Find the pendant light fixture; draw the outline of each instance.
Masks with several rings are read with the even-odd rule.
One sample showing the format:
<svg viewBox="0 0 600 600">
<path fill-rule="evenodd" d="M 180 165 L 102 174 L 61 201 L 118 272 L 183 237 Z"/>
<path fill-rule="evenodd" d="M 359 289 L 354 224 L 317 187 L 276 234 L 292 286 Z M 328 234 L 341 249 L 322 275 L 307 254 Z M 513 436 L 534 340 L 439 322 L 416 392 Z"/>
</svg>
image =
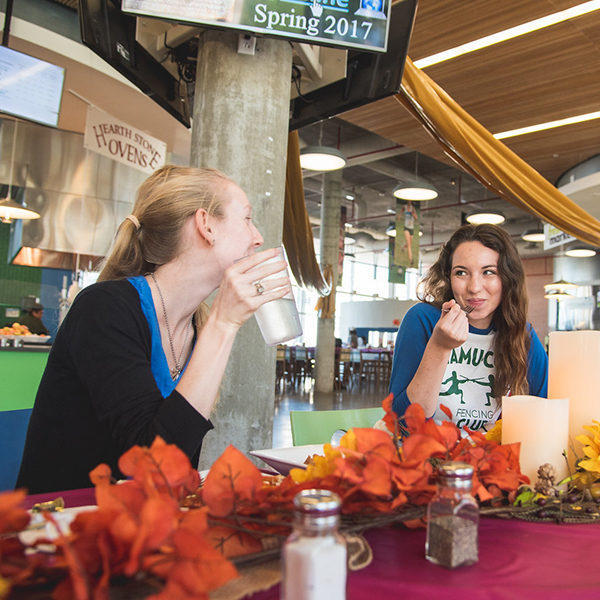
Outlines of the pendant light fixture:
<svg viewBox="0 0 600 600">
<path fill-rule="evenodd" d="M 494 224 L 499 225 L 505 221 L 505 217 L 501 211 L 489 209 L 490 210 L 481 210 L 475 211 L 469 214 L 466 218 L 467 222 L 474 224 Z"/>
<path fill-rule="evenodd" d="M 386 234 L 390 237 L 396 237 L 397 234 L 396 225 L 395 223 L 390 223 L 390 224 L 386 230 Z"/>
<path fill-rule="evenodd" d="M 545 238 L 545 234 L 543 228 L 538 228 L 527 230 L 521 235 L 521 239 L 525 241 L 530 242 L 537 243 L 544 242 Z"/>
<path fill-rule="evenodd" d="M 346 164 L 346 159 L 342 152 L 338 149 L 322 146 L 323 124 L 322 120 L 320 126 L 319 144 L 316 146 L 308 146 L 300 150 L 300 164 L 303 169 L 315 171 L 332 171 L 342 169 Z"/>
<path fill-rule="evenodd" d="M 550 290 L 554 289 L 562 291 L 570 289 L 575 289 L 580 286 L 577 284 L 568 282 L 561 278 L 561 279 L 551 283 L 544 285 L 544 290 Z"/>
<path fill-rule="evenodd" d="M 427 182 L 419 181 L 418 174 L 418 152 L 415 152 L 415 181 L 403 183 L 395 187 L 392 194 L 398 199 L 414 201 L 425 201 L 437 198 L 438 193 L 434 186 Z"/>
<path fill-rule="evenodd" d="M 565 255 L 569 257 L 582 258 L 587 258 L 592 257 L 596 255 L 596 251 L 592 248 L 583 246 L 577 246 L 570 248 L 565 251 Z"/>
<path fill-rule="evenodd" d="M 566 299 L 573 298 L 573 295 L 563 290 L 551 290 L 544 295 L 545 300 L 546 299 L 562 300 Z"/>
<path fill-rule="evenodd" d="M 18 122 L 14 120 L 14 130 L 12 151 L 11 158 L 9 178 L 9 183 L 7 197 L 0 200 L 0 221 L 3 223 L 12 223 L 14 219 L 38 219 L 42 215 L 32 210 L 28 209 L 25 205 L 15 202 L 11 197 L 14 162 L 16 147 L 17 128 Z"/>
<path fill-rule="evenodd" d="M 300 164 L 303 169 L 315 171 L 333 171 L 343 168 L 346 164 L 346 160 L 344 156 L 339 150 L 332 148 L 320 146 L 308 146 L 300 150 Z"/>
</svg>

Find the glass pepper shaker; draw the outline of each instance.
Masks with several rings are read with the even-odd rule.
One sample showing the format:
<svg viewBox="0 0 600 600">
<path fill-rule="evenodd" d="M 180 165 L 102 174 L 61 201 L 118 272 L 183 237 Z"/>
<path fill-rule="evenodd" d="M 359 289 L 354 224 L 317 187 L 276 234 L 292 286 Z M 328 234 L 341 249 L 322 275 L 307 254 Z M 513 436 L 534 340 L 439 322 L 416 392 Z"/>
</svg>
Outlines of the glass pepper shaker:
<svg viewBox="0 0 600 600">
<path fill-rule="evenodd" d="M 347 553 L 345 540 L 339 532 L 341 501 L 339 495 L 327 490 L 311 489 L 300 492 L 294 499 L 294 514 L 293 531 L 284 544 L 282 552 L 282 569 L 281 600 L 346 600 L 347 561 Z"/>
<path fill-rule="evenodd" d="M 438 467 L 438 488 L 437 493 L 430 502 L 428 508 L 426 552 L 426 558 L 431 562 L 450 568 L 473 564 L 478 561 L 478 537 L 479 509 L 476 499 L 471 495 L 473 466 L 462 462 L 447 462 Z"/>
</svg>

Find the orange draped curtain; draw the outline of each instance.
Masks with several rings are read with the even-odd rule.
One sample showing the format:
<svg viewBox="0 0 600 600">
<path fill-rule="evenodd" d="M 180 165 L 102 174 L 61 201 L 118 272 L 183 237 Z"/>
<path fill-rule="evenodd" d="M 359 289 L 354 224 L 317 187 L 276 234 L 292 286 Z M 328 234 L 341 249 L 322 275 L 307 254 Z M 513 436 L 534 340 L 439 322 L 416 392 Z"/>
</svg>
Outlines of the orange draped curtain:
<svg viewBox="0 0 600 600">
<path fill-rule="evenodd" d="M 300 158 L 299 140 L 297 130 L 289 134 L 288 143 L 284 216 L 283 240 L 290 268 L 298 284 L 305 287 L 312 287 L 323 296 L 328 295 L 330 291 L 330 287 L 320 268 L 315 256 L 313 234 L 306 207 Z"/>
<path fill-rule="evenodd" d="M 588 213 L 559 191 L 536 171 L 473 118 L 439 86 L 407 58 L 405 65 L 401 89 L 396 98 L 422 125 L 432 136 L 448 156 L 483 185 L 507 201 L 555 226 L 561 230 L 589 244 L 600 246 L 600 223 Z"/>
</svg>

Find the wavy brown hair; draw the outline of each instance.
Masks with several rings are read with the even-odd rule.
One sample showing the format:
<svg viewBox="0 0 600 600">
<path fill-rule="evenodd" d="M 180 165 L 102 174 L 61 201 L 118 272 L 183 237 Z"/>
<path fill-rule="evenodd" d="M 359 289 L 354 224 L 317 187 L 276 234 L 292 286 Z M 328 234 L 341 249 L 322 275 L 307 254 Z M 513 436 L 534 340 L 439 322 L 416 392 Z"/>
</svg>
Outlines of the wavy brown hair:
<svg viewBox="0 0 600 600">
<path fill-rule="evenodd" d="M 223 217 L 224 186 L 232 181 L 228 176 L 214 169 L 166 165 L 156 171 L 139 186 L 132 214 L 139 222 L 139 228 L 128 218 L 124 219 L 117 231 L 111 252 L 103 266 L 98 281 L 121 279 L 149 274 L 158 267 L 173 260 L 181 250 L 183 229 L 185 224 L 199 209 L 204 208 L 209 214 L 219 218 Z M 203 304 L 196 312 L 196 326 L 201 327 L 208 312 Z"/>
<path fill-rule="evenodd" d="M 500 227 L 489 224 L 465 225 L 458 229 L 442 247 L 437 261 L 432 265 L 420 286 L 418 294 L 419 299 L 441 308 L 442 304 L 453 298 L 450 278 L 453 254 L 458 246 L 466 242 L 479 242 L 486 247 L 499 253 L 498 272 L 502 285 L 502 300 L 494 314 L 492 323 L 496 331 L 494 343 L 495 365 L 495 378 L 493 391 L 496 398 L 500 398 L 509 391 L 513 394 L 527 394 L 529 390 L 527 378 L 528 356 L 531 338 L 527 328 L 528 297 L 525 282 L 525 275 L 523 265 L 515 245 L 509 235 Z"/>
</svg>

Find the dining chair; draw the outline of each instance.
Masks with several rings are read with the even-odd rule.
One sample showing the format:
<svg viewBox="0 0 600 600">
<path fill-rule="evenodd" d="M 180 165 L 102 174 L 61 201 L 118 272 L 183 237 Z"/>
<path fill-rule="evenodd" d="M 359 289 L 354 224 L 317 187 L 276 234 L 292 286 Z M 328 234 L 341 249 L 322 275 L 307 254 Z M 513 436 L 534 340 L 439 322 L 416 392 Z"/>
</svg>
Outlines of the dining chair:
<svg viewBox="0 0 600 600">
<path fill-rule="evenodd" d="M 301 382 L 303 383 L 306 377 L 308 372 L 308 358 L 307 351 L 306 347 L 302 346 L 295 346 L 294 369 L 294 386 Z"/>
<path fill-rule="evenodd" d="M 380 381 L 380 357 L 378 352 L 369 352 L 366 350 L 361 350 L 360 353 L 359 378 L 359 387 L 364 383 L 368 385 L 372 383 L 378 388 Z"/>
<path fill-rule="evenodd" d="M 286 358 L 286 346 L 281 344 L 277 345 L 276 364 L 276 387 L 281 385 L 285 386 L 286 379 L 289 374 L 289 367 L 288 362 Z"/>
<path fill-rule="evenodd" d="M 19 410 L 0 411 L 0 492 L 3 491 L 13 490 L 17 479 L 25 443 L 26 434 L 32 409 L 19 409 Z"/>
<path fill-rule="evenodd" d="M 352 371 L 351 350 L 348 348 L 340 348 L 339 354 L 336 354 L 335 369 L 335 389 L 339 390 L 344 389 L 349 389 L 352 384 Z"/>
<path fill-rule="evenodd" d="M 341 431 L 345 432 L 354 427 L 371 427 L 384 416 L 385 412 L 381 406 L 366 408 L 317 411 L 290 411 L 290 418 L 293 446 L 326 443 L 330 443 L 334 433 Z"/>
<path fill-rule="evenodd" d="M 388 388 L 390 383 L 393 360 L 393 355 L 390 351 L 385 350 L 380 353 L 380 383 L 383 387 Z"/>
</svg>

